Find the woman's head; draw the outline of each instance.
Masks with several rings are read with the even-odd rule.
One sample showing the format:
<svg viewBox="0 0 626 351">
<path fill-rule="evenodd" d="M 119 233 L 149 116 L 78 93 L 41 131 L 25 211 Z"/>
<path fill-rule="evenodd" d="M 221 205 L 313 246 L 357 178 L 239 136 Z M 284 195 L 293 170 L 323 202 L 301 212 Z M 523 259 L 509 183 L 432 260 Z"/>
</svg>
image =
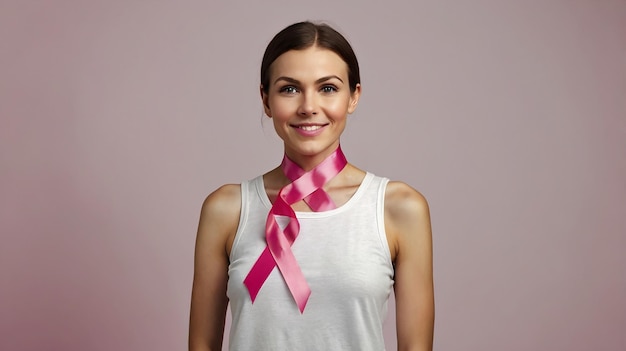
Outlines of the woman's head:
<svg viewBox="0 0 626 351">
<path fill-rule="evenodd" d="M 285 154 L 296 162 L 304 162 L 302 157 L 306 158 L 306 163 L 323 160 L 339 146 L 339 139 L 345 128 L 348 115 L 354 112 L 358 103 L 361 90 L 358 65 L 354 52 L 345 38 L 327 25 L 319 25 L 308 22 L 302 22 L 289 26 L 277 34 L 269 44 L 264 56 L 261 71 L 261 93 L 265 114 L 273 120 L 274 127 L 278 135 L 284 142 Z"/>
<path fill-rule="evenodd" d="M 348 78 L 350 89 L 353 93 L 359 83 L 360 85 L 360 78 L 358 62 L 355 54 L 351 46 L 343 36 L 331 27 L 325 24 L 317 24 L 307 21 L 293 24 L 280 31 L 269 43 L 264 54 L 261 66 L 261 84 L 264 92 L 268 94 L 268 90 L 272 64 L 279 56 L 291 50 L 302 50 L 314 46 L 332 51 L 338 55 L 346 63 L 348 70 Z"/>
</svg>

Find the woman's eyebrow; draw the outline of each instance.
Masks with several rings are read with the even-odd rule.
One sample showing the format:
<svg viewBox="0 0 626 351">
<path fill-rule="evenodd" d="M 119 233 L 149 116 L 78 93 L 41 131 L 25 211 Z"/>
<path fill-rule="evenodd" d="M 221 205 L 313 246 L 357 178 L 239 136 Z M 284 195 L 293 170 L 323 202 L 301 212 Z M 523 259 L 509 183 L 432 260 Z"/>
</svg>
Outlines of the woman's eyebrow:
<svg viewBox="0 0 626 351">
<path fill-rule="evenodd" d="M 281 76 L 276 79 L 274 83 L 275 84 L 282 80 L 287 82 L 299 85 L 301 83 L 297 80 L 289 77 L 283 76 Z"/>
<path fill-rule="evenodd" d="M 331 75 L 329 76 L 323 77 L 317 80 L 316 81 L 317 84 L 333 79 L 333 78 L 339 80 L 342 84 L 343 82 L 343 80 L 337 76 L 335 75 Z"/>
<path fill-rule="evenodd" d="M 285 76 L 281 76 L 276 79 L 274 83 L 275 84 L 282 80 L 290 83 L 298 85 L 302 83 L 296 79 L 289 77 Z M 314 82 L 317 84 L 333 79 L 337 79 L 338 80 L 342 83 L 344 83 L 342 79 L 335 75 L 329 75 L 331 76 L 326 76 L 318 79 Z"/>
</svg>

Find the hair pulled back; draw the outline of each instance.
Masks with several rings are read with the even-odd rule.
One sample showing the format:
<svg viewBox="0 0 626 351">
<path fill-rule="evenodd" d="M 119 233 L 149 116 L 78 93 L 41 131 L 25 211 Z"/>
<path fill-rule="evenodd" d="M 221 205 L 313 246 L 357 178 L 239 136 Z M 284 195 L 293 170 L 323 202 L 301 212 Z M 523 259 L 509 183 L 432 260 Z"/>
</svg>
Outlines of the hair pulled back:
<svg viewBox="0 0 626 351">
<path fill-rule="evenodd" d="M 261 67 L 261 84 L 265 93 L 269 91 L 270 68 L 272 63 L 281 55 L 286 52 L 292 50 L 303 50 L 315 46 L 332 51 L 341 57 L 348 67 L 348 76 L 350 91 L 354 92 L 357 86 L 360 82 L 360 78 L 358 62 L 355 54 L 351 46 L 345 37 L 327 24 L 319 24 L 308 21 L 291 24 L 275 35 L 268 45 L 263 56 Z"/>
</svg>

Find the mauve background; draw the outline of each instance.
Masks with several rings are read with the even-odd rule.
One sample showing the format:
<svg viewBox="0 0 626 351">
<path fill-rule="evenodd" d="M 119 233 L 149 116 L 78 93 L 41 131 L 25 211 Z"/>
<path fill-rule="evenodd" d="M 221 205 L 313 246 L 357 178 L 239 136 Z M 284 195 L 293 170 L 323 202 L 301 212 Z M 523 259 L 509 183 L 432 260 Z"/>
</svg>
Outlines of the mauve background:
<svg viewBox="0 0 626 351">
<path fill-rule="evenodd" d="M 423 192 L 430 201 L 434 234 L 436 293 L 436 350 L 626 350 L 626 90 L 626 1 L 421 1 L 393 2 L 323 1 L 301 3 L 292 1 L 234 2 L 180 1 L 1 1 L 0 6 L 0 350 L 186 350 L 194 239 L 200 207 L 205 196 L 219 185 L 251 178 L 277 165 L 282 155 L 281 144 L 263 115 L 258 93 L 258 69 L 265 44 L 285 25 L 304 19 L 325 20 L 349 37 L 361 62 L 364 95 L 341 142 L 352 163 L 378 174 L 406 181 Z M 387 327 L 388 350 L 396 349 L 392 312 Z"/>
</svg>

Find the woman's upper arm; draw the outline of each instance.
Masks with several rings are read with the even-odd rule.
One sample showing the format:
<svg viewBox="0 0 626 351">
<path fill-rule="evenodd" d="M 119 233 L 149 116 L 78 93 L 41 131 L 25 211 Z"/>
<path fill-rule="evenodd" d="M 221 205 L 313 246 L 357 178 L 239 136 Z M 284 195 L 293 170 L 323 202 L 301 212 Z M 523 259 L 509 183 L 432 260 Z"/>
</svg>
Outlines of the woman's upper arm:
<svg viewBox="0 0 626 351">
<path fill-rule="evenodd" d="M 194 274 L 192 290 L 189 333 L 189 350 L 197 351 L 202 350 L 221 350 L 226 312 L 228 301 L 226 294 L 229 261 L 228 252 L 238 226 L 241 204 L 241 194 L 239 185 L 225 185 L 218 189 L 207 197 L 203 204 L 198 227 L 195 247 Z"/>
<path fill-rule="evenodd" d="M 395 271 L 396 325 L 398 341 L 398 350 L 432 350 L 434 323 L 434 299 L 432 253 L 432 236 L 428 203 L 422 194 L 402 182 L 390 182 L 387 189 L 385 200 L 385 225 L 390 241 L 390 245 L 394 259 Z"/>
</svg>

